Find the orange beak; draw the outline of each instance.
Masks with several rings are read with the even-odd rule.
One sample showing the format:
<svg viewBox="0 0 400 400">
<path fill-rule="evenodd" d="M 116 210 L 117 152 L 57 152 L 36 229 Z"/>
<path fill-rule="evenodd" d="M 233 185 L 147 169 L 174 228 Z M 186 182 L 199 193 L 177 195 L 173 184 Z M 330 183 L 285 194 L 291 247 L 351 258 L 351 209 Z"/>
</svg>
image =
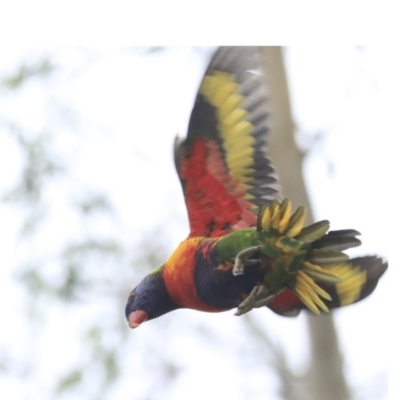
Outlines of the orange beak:
<svg viewBox="0 0 400 400">
<path fill-rule="evenodd" d="M 129 327 L 132 329 L 136 328 L 148 318 L 148 313 L 144 311 L 140 310 L 135 310 L 137 311 L 134 311 L 129 314 L 128 321 Z"/>
</svg>

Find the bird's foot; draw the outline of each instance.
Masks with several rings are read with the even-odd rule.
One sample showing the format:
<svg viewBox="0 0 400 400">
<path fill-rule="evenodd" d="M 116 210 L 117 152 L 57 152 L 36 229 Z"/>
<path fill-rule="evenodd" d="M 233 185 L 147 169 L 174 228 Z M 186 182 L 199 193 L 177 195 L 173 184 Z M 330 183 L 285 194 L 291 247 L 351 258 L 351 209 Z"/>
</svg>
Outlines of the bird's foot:
<svg viewBox="0 0 400 400">
<path fill-rule="evenodd" d="M 275 298 L 276 294 L 271 294 L 269 290 L 263 285 L 256 285 L 245 300 L 239 305 L 235 314 L 237 316 L 242 315 L 250 311 L 254 308 L 259 308 L 267 305 Z"/>
<path fill-rule="evenodd" d="M 243 274 L 244 272 L 245 267 L 258 264 L 262 261 L 258 259 L 251 258 L 254 256 L 254 253 L 259 251 L 263 247 L 259 245 L 260 246 L 253 246 L 239 252 L 236 256 L 232 272 L 234 276 Z"/>
</svg>

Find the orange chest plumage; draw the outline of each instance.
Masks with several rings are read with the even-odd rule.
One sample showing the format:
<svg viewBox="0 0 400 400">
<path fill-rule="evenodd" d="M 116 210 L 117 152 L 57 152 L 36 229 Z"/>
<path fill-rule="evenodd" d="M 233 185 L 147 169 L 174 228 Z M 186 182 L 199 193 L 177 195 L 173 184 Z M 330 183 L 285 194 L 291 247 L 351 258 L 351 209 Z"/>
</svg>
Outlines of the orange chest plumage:
<svg viewBox="0 0 400 400">
<path fill-rule="evenodd" d="M 199 246 L 206 239 L 197 237 L 188 239 L 180 243 L 178 247 L 165 264 L 163 270 L 163 277 L 167 290 L 173 301 L 182 307 L 189 308 L 201 311 L 216 312 L 225 311 L 226 309 L 213 306 L 200 299 L 198 295 L 195 279 L 196 257 L 198 251 L 207 251 L 208 246 Z"/>
</svg>

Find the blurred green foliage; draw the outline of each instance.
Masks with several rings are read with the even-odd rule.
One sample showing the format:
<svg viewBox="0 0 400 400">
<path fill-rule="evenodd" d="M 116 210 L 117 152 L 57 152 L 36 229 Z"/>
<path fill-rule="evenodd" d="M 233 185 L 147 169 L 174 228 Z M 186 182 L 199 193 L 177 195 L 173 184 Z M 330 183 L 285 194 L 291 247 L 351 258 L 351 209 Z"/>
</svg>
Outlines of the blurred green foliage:
<svg viewBox="0 0 400 400">
<path fill-rule="evenodd" d="M 45 78 L 49 76 L 56 68 L 49 58 L 43 58 L 29 63 L 25 63 L 21 65 L 17 71 L 4 78 L 0 81 L 2 86 L 6 88 L 14 90 L 19 88 L 26 84 L 30 79 L 35 78 Z"/>
</svg>

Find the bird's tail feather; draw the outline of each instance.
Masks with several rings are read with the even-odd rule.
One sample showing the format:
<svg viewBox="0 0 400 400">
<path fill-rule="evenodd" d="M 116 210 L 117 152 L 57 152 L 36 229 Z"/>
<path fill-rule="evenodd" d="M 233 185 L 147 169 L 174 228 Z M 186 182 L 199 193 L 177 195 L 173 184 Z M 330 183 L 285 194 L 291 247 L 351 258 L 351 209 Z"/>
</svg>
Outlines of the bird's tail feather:
<svg viewBox="0 0 400 400">
<path fill-rule="evenodd" d="M 257 230 L 261 232 L 273 228 L 279 232 L 279 238 L 276 242 L 276 246 L 286 253 L 307 249 L 301 263 L 296 263 L 291 272 L 295 279 L 288 280 L 287 289 L 277 295 L 269 307 L 276 312 L 283 315 L 292 315 L 302 308 L 306 307 L 314 313 L 319 314 L 321 310 L 329 313 L 329 309 L 343 306 L 354 303 L 366 297 L 373 292 L 380 278 L 388 267 L 388 263 L 375 256 L 368 256 L 351 259 L 343 251 L 349 248 L 358 246 L 362 243 L 356 236 L 361 234 L 355 230 L 340 230 L 328 232 L 329 228 L 329 221 L 320 221 L 304 228 L 305 210 L 302 206 L 291 215 L 291 202 L 285 199 L 281 204 L 274 200 L 269 206 L 261 207 L 257 222 Z M 294 245 L 295 241 L 299 245 Z"/>
</svg>

